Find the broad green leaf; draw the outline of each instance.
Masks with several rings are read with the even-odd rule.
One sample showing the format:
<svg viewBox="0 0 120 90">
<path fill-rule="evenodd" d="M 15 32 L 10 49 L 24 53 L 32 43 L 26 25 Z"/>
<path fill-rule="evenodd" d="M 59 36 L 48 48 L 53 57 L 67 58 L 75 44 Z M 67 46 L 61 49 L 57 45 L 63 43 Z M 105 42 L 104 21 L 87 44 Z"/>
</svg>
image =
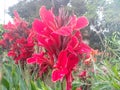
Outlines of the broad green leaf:
<svg viewBox="0 0 120 90">
<path fill-rule="evenodd" d="M 29 82 L 31 83 L 31 90 L 40 90 L 37 86 L 33 81 Z"/>
<path fill-rule="evenodd" d="M 9 80 L 7 80 L 3 77 L 1 81 L 2 85 L 3 85 L 8 89 L 6 90 L 10 90 L 10 85 L 8 81 Z"/>
</svg>

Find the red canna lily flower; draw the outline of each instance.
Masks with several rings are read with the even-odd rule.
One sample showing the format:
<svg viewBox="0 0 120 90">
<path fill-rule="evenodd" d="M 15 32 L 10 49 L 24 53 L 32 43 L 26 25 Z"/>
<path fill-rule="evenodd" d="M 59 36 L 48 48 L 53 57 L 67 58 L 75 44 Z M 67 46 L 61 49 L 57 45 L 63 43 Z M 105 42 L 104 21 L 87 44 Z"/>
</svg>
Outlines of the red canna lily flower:
<svg viewBox="0 0 120 90">
<path fill-rule="evenodd" d="M 79 30 L 80 29 L 81 29 L 88 25 L 88 21 L 86 17 L 84 16 L 78 18 L 74 15 L 71 16 L 66 14 L 67 13 L 62 10 L 64 9 L 60 9 L 59 15 L 57 16 L 56 17 L 52 11 L 53 10 L 47 10 L 45 6 L 42 6 L 40 10 L 40 16 L 41 20 L 35 19 L 32 25 L 33 27 L 33 29 L 36 34 L 36 36 L 37 42 L 39 46 L 44 48 L 44 50 L 38 54 L 33 55 L 31 58 L 27 59 L 28 64 L 37 63 L 40 67 L 40 73 L 43 73 L 49 66 L 53 69 L 52 74 L 52 81 L 55 82 L 59 80 L 61 80 L 65 78 L 66 80 L 67 85 L 66 90 L 71 90 L 73 78 L 72 73 L 73 72 L 75 67 L 77 66 L 79 61 L 85 56 L 85 59 L 90 57 L 91 48 L 87 45 L 83 43 L 81 34 Z M 30 40 L 32 39 L 30 38 L 29 38 Z"/>
<path fill-rule="evenodd" d="M 35 19 L 32 25 L 32 29 L 29 29 L 28 26 L 27 22 L 26 22 L 20 18 L 17 12 L 14 12 L 15 16 L 14 19 L 14 23 L 9 22 L 6 26 L 5 24 L 4 27 L 7 31 L 3 36 L 3 40 L 0 41 L 0 45 L 4 46 L 2 47 L 7 47 L 9 56 L 13 57 L 16 63 L 20 60 L 25 61 L 29 64 L 38 64 L 40 69 L 39 73 L 40 77 L 47 71 L 49 67 L 53 69 L 52 74 L 52 81 L 55 82 L 59 80 L 66 79 L 66 90 L 71 90 L 72 88 L 73 75 L 72 74 L 75 68 L 81 60 L 86 59 L 83 61 L 90 59 L 91 55 L 93 55 L 96 53 L 91 51 L 94 50 L 90 48 L 87 44 L 83 43 L 82 36 L 80 30 L 88 25 L 88 21 L 86 17 L 84 16 L 78 18 L 74 15 L 70 15 L 62 9 L 60 9 L 59 15 L 55 16 L 52 10 L 47 10 L 45 6 L 42 6 L 39 12 L 40 14 L 40 21 L 39 19 Z M 34 43 L 38 47 L 42 48 L 40 52 L 39 49 L 37 53 L 34 52 Z M 80 77 L 82 77 L 86 76 L 86 71 L 84 71 L 80 73 Z"/>
<path fill-rule="evenodd" d="M 47 10 L 45 6 L 43 6 L 42 8 L 41 6 L 40 13 L 41 21 L 37 20 L 34 21 L 33 28 L 37 28 L 34 30 L 37 30 L 37 32 L 41 32 L 45 31 L 45 28 L 49 28 L 49 31 L 53 31 L 51 32 L 54 33 L 65 36 L 71 35 L 73 30 L 78 30 L 83 28 L 87 26 L 88 25 L 88 21 L 86 17 L 83 16 L 77 19 L 78 18 L 74 15 L 68 18 L 70 19 L 66 20 L 69 22 L 65 23 L 66 22 L 65 18 L 61 18 L 65 16 L 62 16 L 62 13 L 64 12 L 60 12 L 59 16 L 55 16 L 52 11 L 53 10 Z M 74 25 L 73 23 L 74 21 Z"/>
<path fill-rule="evenodd" d="M 2 47 L 6 49 L 7 49 L 8 53 L 8 56 L 11 56 L 15 61 L 15 63 L 18 63 L 19 60 L 25 62 L 26 62 L 26 59 L 32 56 L 32 55 L 34 51 L 34 43 L 32 42 L 28 42 L 28 40 L 27 39 L 29 35 L 32 30 L 29 27 L 28 29 L 28 25 L 26 21 L 22 20 L 19 16 L 19 15 L 16 11 L 14 12 L 15 18 L 14 16 L 14 21 L 13 23 L 9 22 L 9 23 L 3 26 L 6 31 L 3 35 L 2 43 Z"/>
<path fill-rule="evenodd" d="M 73 32 L 73 30 L 77 30 L 83 28 L 88 25 L 88 20 L 83 16 L 78 19 L 77 18 L 75 15 L 69 17 L 65 19 L 63 13 L 64 12 L 59 12 L 61 13 L 57 16 L 54 15 L 52 11 L 53 10 L 47 10 L 45 6 L 42 6 L 40 10 L 40 14 L 41 20 L 35 19 L 35 21 L 33 23 L 33 30 L 35 30 L 37 34 L 38 42 L 39 45 L 44 47 L 47 51 L 49 51 L 53 54 L 57 55 L 56 58 L 58 55 L 60 51 L 60 50 L 65 49 L 67 44 L 68 40 L 70 40 L 70 38 Z M 75 22 L 75 24 L 72 23 Z M 67 21 L 69 22 L 66 22 Z"/>
</svg>

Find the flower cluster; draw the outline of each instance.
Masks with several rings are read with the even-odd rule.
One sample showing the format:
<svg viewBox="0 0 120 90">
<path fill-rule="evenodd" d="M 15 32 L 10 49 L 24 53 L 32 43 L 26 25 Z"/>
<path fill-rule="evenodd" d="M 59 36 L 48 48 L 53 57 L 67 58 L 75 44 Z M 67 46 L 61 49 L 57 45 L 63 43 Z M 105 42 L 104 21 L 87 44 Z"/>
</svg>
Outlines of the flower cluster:
<svg viewBox="0 0 120 90">
<path fill-rule="evenodd" d="M 28 26 L 27 22 L 26 22 L 20 18 L 17 12 L 15 10 L 14 15 L 15 15 L 13 23 L 9 22 L 9 23 L 3 26 L 6 31 L 3 35 L 2 37 L 4 38 L 1 40 L 0 39 L 0 44 L 3 48 L 7 49 L 8 53 L 8 56 L 10 56 L 14 59 L 17 64 L 19 60 L 26 61 L 27 58 L 31 57 L 33 52 L 34 52 L 34 44 L 33 42 L 29 43 L 27 39 L 28 38 L 30 33 L 32 30 L 28 28 Z"/>
<path fill-rule="evenodd" d="M 72 73 L 77 65 L 80 64 L 78 63 L 85 60 L 89 60 L 90 61 L 92 50 L 88 45 L 83 42 L 80 30 L 88 25 L 88 21 L 86 17 L 84 16 L 78 18 L 73 14 L 74 15 L 69 15 L 68 12 L 63 12 L 63 9 L 60 9 L 59 14 L 58 16 L 55 16 L 52 10 L 47 10 L 45 6 L 42 6 L 40 10 L 40 21 L 39 19 L 35 19 L 32 25 L 33 29 L 36 34 L 38 45 L 38 46 L 43 48 L 42 49 L 39 53 L 32 54 L 34 55 L 32 57 L 27 59 L 27 63 L 29 64 L 33 64 L 36 63 L 39 65 L 40 69 L 40 76 L 50 68 L 52 68 L 52 81 L 55 82 L 59 80 L 63 80 L 65 77 L 66 81 L 66 90 L 71 90 L 73 78 Z"/>
<path fill-rule="evenodd" d="M 14 23 L 9 22 L 7 25 L 4 25 L 4 29 L 7 31 L 3 34 L 3 38 L 0 42 L 0 45 L 8 50 L 8 56 L 10 56 L 14 59 L 17 64 L 19 60 L 22 61 L 27 61 L 28 64 L 38 64 L 39 68 L 39 76 L 41 77 L 47 70 L 52 69 L 52 81 L 55 82 L 60 80 L 61 82 L 64 78 L 66 81 L 66 90 L 71 90 L 72 86 L 72 82 L 74 78 L 73 75 L 72 75 L 76 68 L 80 62 L 83 62 L 83 64 L 89 64 L 91 61 L 91 57 L 92 55 L 93 57 L 96 52 L 86 44 L 83 41 L 82 36 L 80 30 L 81 29 L 87 26 L 89 23 L 86 17 L 84 16 L 78 18 L 73 14 L 70 15 L 66 10 L 65 12 L 63 8 L 59 10 L 59 15 L 55 16 L 52 10 L 47 10 L 45 6 L 42 6 L 39 12 L 40 14 L 40 18 L 42 19 L 35 19 L 32 25 L 32 29 L 28 28 L 28 26 L 27 22 L 26 22 L 20 18 L 17 12 L 14 12 L 15 17 L 14 18 Z M 87 76 L 87 73 L 88 72 L 84 71 L 80 73 L 79 77 L 84 78 Z M 37 53 L 34 49 L 37 45 Z"/>
</svg>

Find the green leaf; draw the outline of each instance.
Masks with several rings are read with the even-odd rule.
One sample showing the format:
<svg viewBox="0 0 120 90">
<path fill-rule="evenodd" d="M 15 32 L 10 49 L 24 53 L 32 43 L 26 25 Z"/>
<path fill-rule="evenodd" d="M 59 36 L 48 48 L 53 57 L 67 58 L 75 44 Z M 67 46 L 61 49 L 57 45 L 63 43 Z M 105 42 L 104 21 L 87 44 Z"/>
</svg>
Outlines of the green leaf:
<svg viewBox="0 0 120 90">
<path fill-rule="evenodd" d="M 37 86 L 33 81 L 29 82 L 31 83 L 31 90 L 40 90 Z"/>
<path fill-rule="evenodd" d="M 61 90 L 61 83 L 60 82 L 56 82 L 56 83 L 55 87 L 56 85 L 55 90 Z"/>
<path fill-rule="evenodd" d="M 10 90 L 10 86 L 8 81 L 3 77 L 1 81 L 2 85 L 6 87 L 8 89 L 6 90 Z"/>
</svg>

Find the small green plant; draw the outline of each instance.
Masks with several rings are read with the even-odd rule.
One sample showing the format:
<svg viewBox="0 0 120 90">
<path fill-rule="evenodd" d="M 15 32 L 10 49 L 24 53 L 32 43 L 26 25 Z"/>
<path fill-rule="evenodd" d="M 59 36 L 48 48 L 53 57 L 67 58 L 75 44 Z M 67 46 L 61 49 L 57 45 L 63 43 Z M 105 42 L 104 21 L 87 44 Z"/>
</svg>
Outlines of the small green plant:
<svg viewBox="0 0 120 90">
<path fill-rule="evenodd" d="M 109 54 L 109 58 L 114 58 L 112 59 L 117 58 L 119 58 L 117 60 L 117 62 L 115 60 L 111 60 L 114 62 L 116 62 L 116 63 L 119 62 L 120 56 L 120 46 L 119 48 L 120 44 L 120 32 L 118 31 L 116 31 L 112 33 L 112 35 L 107 37 L 106 40 L 106 52 L 110 53 Z"/>
<path fill-rule="evenodd" d="M 98 67 L 97 65 L 96 70 L 96 74 L 94 74 L 94 77 L 92 81 L 91 79 L 92 83 L 92 90 L 120 90 L 120 63 L 112 64 L 108 61 L 106 60 L 104 61 L 103 61 L 101 66 Z"/>
<path fill-rule="evenodd" d="M 95 64 L 95 71 L 93 75 L 93 78 L 91 80 L 92 84 L 92 88 L 90 89 L 95 90 L 120 90 L 120 46 L 119 48 L 120 44 L 120 32 L 114 32 L 111 36 L 107 36 L 105 40 L 106 42 L 105 48 L 105 52 L 103 54 L 104 59 L 103 57 L 102 59 L 99 63 Z"/>
<path fill-rule="evenodd" d="M 35 80 L 34 81 L 29 73 L 28 69 L 26 69 L 23 71 L 20 66 L 21 65 L 18 65 L 14 64 L 13 60 L 10 60 L 10 58 L 5 58 L 9 61 L 4 62 L 2 66 L 2 71 L 1 69 L 2 73 L 2 77 L 0 86 L 0 90 L 53 90 L 51 89 L 46 85 L 39 79 Z"/>
<path fill-rule="evenodd" d="M 0 75 L 3 77 L 0 77 L 1 81 L 0 82 L 0 90 L 61 90 L 61 85 L 63 85 L 59 82 L 55 83 L 53 86 L 53 88 L 49 88 L 51 87 L 44 82 L 44 81 L 39 78 L 35 79 L 33 76 L 33 75 L 30 74 L 30 71 L 28 71 L 29 66 L 25 66 L 24 70 L 22 69 L 20 64 L 16 65 L 14 62 L 14 61 L 7 57 L 4 57 L 5 61 L 3 62 L 0 70 Z M 47 78 L 46 75 L 45 78 Z M 48 80 L 45 81 L 48 82 Z"/>
</svg>

